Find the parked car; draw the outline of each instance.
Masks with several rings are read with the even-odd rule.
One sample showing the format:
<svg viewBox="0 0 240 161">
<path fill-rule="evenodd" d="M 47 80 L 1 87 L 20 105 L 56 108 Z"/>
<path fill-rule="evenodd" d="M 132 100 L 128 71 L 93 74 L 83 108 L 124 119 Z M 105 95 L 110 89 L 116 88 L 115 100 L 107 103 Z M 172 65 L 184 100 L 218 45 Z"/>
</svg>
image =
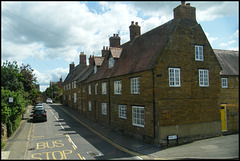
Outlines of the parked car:
<svg viewBox="0 0 240 161">
<path fill-rule="evenodd" d="M 37 104 L 34 108 L 34 110 L 36 110 L 40 108 L 40 109 L 43 108 L 44 109 L 43 105 Z"/>
<path fill-rule="evenodd" d="M 46 110 L 42 107 L 41 109 L 40 107 L 36 109 L 33 114 L 33 122 L 42 121 L 47 121 L 47 114 Z"/>
<path fill-rule="evenodd" d="M 48 98 L 46 101 L 46 103 L 48 103 L 52 104 L 53 102 L 51 98 Z"/>
</svg>

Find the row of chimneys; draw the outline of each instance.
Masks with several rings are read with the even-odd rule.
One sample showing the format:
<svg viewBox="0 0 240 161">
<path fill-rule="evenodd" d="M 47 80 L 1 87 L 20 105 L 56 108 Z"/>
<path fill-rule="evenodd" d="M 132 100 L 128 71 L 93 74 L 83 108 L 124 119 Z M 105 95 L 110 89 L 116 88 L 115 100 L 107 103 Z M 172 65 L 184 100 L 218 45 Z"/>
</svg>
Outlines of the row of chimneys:
<svg viewBox="0 0 240 161">
<path fill-rule="evenodd" d="M 140 36 L 140 26 L 139 26 L 137 21 L 134 26 L 134 21 L 131 22 L 133 23 L 129 26 L 130 32 L 130 41 L 132 41 L 135 37 Z M 118 34 L 113 34 L 113 36 L 109 38 L 110 47 L 115 47 L 120 46 L 120 38 Z M 85 56 L 84 52 L 81 52 L 79 56 L 80 60 L 79 64 L 86 65 L 86 54 Z M 109 52 L 108 46 L 103 46 L 102 53 L 102 57 L 105 57 Z M 94 56 L 91 56 L 90 54 L 89 61 L 89 65 L 92 66 L 94 62 Z M 70 71 L 68 72 L 72 72 L 71 71 L 75 66 L 73 61 L 70 65 Z"/>
<path fill-rule="evenodd" d="M 196 16 L 195 12 L 196 8 L 190 6 L 190 3 L 185 4 L 185 1 L 181 1 L 181 5 L 177 6 L 179 7 L 174 8 L 174 20 L 176 21 L 182 18 L 186 18 L 196 20 Z M 130 42 L 134 42 L 132 41 L 137 37 L 141 35 L 141 28 L 138 24 L 138 22 L 136 22 L 132 21 L 130 27 L 129 25 L 130 35 Z M 120 46 L 120 38 L 118 34 L 113 34 L 113 36 L 109 38 L 110 47 L 115 47 Z M 80 64 L 82 64 L 86 65 L 86 56 L 83 51 L 80 54 Z M 109 52 L 109 50 L 107 46 L 103 46 L 102 55 L 102 57 L 105 57 Z M 90 66 L 93 65 L 94 60 L 94 56 L 90 56 L 89 59 L 89 64 Z M 71 64 L 70 65 L 70 72 L 74 67 L 74 63 L 73 63 Z"/>
</svg>

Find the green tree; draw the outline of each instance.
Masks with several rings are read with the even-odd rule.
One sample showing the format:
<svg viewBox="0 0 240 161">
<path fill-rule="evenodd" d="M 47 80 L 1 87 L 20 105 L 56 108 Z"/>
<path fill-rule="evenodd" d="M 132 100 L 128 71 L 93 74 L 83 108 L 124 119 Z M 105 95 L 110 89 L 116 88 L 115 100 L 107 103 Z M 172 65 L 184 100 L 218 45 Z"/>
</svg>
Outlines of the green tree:
<svg viewBox="0 0 240 161">
<path fill-rule="evenodd" d="M 5 89 L 9 89 L 11 91 L 19 91 L 24 90 L 24 88 L 22 80 L 22 74 L 20 72 L 16 61 L 13 61 L 13 63 L 7 61 L 2 63 L 4 64 L 1 67 L 1 86 L 5 87 Z"/>
<path fill-rule="evenodd" d="M 26 99 L 30 102 L 28 103 L 33 104 L 36 100 L 37 96 L 38 98 L 38 93 L 36 88 L 35 88 L 37 80 L 37 79 L 33 73 L 34 69 L 33 70 L 29 64 L 26 65 L 22 64 L 22 66 L 20 68 L 20 73 L 22 74 L 21 81 L 23 82 L 24 90 L 24 91 L 29 94 L 26 97 Z"/>
</svg>

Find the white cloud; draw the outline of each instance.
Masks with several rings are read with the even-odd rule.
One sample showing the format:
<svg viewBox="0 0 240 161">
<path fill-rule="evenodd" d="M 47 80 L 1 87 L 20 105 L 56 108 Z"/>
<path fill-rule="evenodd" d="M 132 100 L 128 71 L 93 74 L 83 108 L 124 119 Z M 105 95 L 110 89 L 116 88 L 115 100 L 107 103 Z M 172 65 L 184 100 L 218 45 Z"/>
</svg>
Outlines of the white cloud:
<svg viewBox="0 0 240 161">
<path fill-rule="evenodd" d="M 40 89 L 42 92 L 46 90 L 45 89 L 49 87 L 50 83 L 50 81 L 53 82 L 58 82 L 62 76 L 63 82 L 66 77 L 69 71 L 69 70 L 67 67 L 66 69 L 60 68 L 55 68 L 57 69 L 47 71 L 43 73 L 39 72 L 38 70 L 34 69 L 33 73 L 37 78 L 38 84 L 40 84 Z"/>
<path fill-rule="evenodd" d="M 209 33 L 205 32 L 205 36 L 206 34 L 208 41 L 209 39 L 210 44 L 213 44 L 214 42 L 215 41 L 219 39 L 220 38 L 215 37 L 211 37 Z"/>
<path fill-rule="evenodd" d="M 231 40 L 231 41 L 224 43 L 224 42 L 219 44 L 220 47 L 226 47 L 232 44 L 236 43 L 236 40 Z"/>
</svg>

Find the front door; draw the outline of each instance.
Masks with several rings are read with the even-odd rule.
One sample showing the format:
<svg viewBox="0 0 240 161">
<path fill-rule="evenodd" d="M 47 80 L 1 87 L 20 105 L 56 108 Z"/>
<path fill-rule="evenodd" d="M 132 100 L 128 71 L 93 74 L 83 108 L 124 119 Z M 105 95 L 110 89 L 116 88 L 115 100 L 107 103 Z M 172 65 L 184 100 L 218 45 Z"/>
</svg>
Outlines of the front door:
<svg viewBox="0 0 240 161">
<path fill-rule="evenodd" d="M 222 104 L 221 107 L 221 111 L 220 109 L 221 113 L 221 118 L 222 128 L 222 132 L 228 131 L 227 130 L 227 121 L 226 108 L 226 104 Z"/>
</svg>

